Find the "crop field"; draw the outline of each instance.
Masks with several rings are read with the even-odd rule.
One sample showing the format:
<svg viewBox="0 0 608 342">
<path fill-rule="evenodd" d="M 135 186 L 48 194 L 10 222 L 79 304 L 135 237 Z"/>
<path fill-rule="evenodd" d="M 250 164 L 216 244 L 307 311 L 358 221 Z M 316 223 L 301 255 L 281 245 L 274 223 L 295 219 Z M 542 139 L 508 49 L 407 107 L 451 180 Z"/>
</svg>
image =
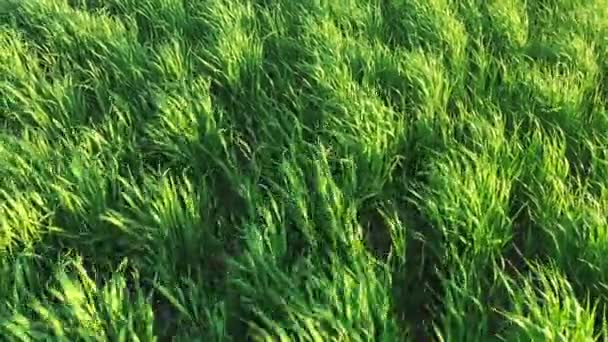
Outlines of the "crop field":
<svg viewBox="0 0 608 342">
<path fill-rule="evenodd" d="M 0 341 L 608 341 L 608 0 L 0 0 Z"/>
</svg>

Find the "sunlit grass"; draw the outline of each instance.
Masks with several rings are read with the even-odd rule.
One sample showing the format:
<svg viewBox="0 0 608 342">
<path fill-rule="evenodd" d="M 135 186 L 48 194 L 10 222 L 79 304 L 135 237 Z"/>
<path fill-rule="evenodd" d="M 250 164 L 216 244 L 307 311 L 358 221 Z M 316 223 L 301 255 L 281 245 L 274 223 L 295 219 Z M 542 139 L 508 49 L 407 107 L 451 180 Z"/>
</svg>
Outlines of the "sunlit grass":
<svg viewBox="0 0 608 342">
<path fill-rule="evenodd" d="M 0 0 L 0 341 L 155 341 L 293 340 L 314 341 L 608 341 L 608 178 L 608 1 L 604 0 L 350 0 L 346 1 L 230 0 Z"/>
</svg>

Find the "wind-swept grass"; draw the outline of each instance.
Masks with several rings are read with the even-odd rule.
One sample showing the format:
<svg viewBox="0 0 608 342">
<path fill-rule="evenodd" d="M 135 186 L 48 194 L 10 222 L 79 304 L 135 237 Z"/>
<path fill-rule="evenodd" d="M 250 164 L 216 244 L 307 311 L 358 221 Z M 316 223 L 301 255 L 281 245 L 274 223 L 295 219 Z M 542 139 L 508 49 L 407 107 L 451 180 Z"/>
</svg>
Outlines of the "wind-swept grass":
<svg viewBox="0 0 608 342">
<path fill-rule="evenodd" d="M 607 341 L 608 270 L 608 0 L 553 0 L 360 0 L 338 1 L 238 0 L 0 0 L 0 340 L 15 341 L 295 340 L 312 341 Z"/>
</svg>

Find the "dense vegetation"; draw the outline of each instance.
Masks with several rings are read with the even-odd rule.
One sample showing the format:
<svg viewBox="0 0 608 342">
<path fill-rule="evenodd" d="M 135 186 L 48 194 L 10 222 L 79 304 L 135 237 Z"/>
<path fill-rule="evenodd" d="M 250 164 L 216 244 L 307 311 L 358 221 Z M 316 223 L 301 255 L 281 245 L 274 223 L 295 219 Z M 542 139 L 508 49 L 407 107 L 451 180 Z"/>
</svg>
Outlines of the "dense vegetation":
<svg viewBox="0 0 608 342">
<path fill-rule="evenodd" d="M 391 341 L 410 340 L 479 341 L 589 341 L 608 338 L 605 321 L 608 295 L 608 0 L 0 0 L 0 340 L 90 341 L 215 340 Z"/>
</svg>

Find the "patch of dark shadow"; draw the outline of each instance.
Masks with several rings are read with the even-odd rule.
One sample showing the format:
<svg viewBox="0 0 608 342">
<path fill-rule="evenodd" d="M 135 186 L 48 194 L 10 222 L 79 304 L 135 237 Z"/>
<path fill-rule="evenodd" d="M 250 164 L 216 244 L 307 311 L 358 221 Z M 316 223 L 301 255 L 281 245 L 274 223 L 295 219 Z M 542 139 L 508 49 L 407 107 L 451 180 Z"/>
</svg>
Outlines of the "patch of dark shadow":
<svg viewBox="0 0 608 342">
<path fill-rule="evenodd" d="M 460 95 L 457 99 L 473 104 L 477 104 L 479 98 L 497 97 L 499 91 L 506 85 L 505 80 L 508 71 L 503 64 L 504 60 L 489 56 L 489 60 L 480 65 L 477 61 L 477 55 L 483 53 L 477 47 L 471 46 L 467 46 L 466 51 L 467 57 L 466 70 L 455 77 L 457 87 L 452 90 L 455 95 Z"/>
<path fill-rule="evenodd" d="M 223 241 L 226 245 L 225 251 L 209 251 L 204 258 L 204 272 L 208 280 L 208 284 L 213 288 L 222 289 L 226 280 L 228 269 L 227 260 L 228 260 L 239 255 L 241 249 L 238 243 L 234 239 L 230 241 Z"/>
<path fill-rule="evenodd" d="M 309 76 L 302 72 L 285 67 L 268 65 L 264 70 L 260 82 L 260 88 L 263 102 L 258 106 L 263 106 L 262 110 L 267 111 L 270 109 L 274 111 L 298 114 L 304 108 L 312 93 Z M 278 117 L 287 119 L 289 116 L 284 114 Z M 292 78 L 294 74 L 299 75 Z"/>
<path fill-rule="evenodd" d="M 580 222 L 577 226 L 581 232 L 578 240 L 564 247 L 569 253 L 568 259 L 560 265 L 558 264 L 566 277 L 580 303 L 590 302 L 598 305 L 596 314 L 600 315 L 604 315 L 608 314 L 608 307 L 608 284 L 606 274 L 607 265 L 602 259 L 601 251 L 587 245 L 590 242 L 582 240 L 590 239 L 588 234 L 594 234 L 591 232 L 585 232 L 585 230 L 599 229 L 587 223 Z"/>
<path fill-rule="evenodd" d="M 217 26 L 210 22 L 206 14 L 201 15 L 202 12 L 206 12 L 208 4 L 199 2 L 185 1 L 183 4 L 184 10 L 184 14 L 182 18 L 172 23 L 172 27 L 164 33 L 156 36 L 151 36 L 147 37 L 139 33 L 139 41 L 144 44 L 155 45 L 162 42 L 172 43 L 177 35 L 184 42 L 190 46 L 204 49 L 217 44 L 217 39 L 213 33 L 217 31 Z"/>
<path fill-rule="evenodd" d="M 568 161 L 569 166 L 568 181 L 574 188 L 581 184 L 586 184 L 591 175 L 592 163 L 592 153 L 586 139 L 587 135 L 588 134 L 580 132 L 573 136 L 566 136 L 566 158 Z"/>
<path fill-rule="evenodd" d="M 487 2 L 484 2 L 479 5 L 474 5 L 477 9 L 471 8 L 465 4 L 458 6 L 458 15 L 464 25 L 467 32 L 472 38 L 470 41 L 479 46 L 478 43 L 493 56 L 501 58 L 510 58 L 514 56 L 517 51 L 515 46 L 511 45 L 512 39 L 508 33 L 501 30 L 501 24 L 495 22 L 491 12 L 493 10 Z"/>
<path fill-rule="evenodd" d="M 127 233 L 122 233 L 115 229 L 108 223 L 99 219 L 100 212 L 90 207 L 85 216 L 68 209 L 53 199 L 49 200 L 53 208 L 53 215 L 48 218 L 49 225 L 61 229 L 57 232 L 51 232 L 43 237 L 45 242 L 40 248 L 52 253 L 55 248 L 66 248 L 75 250 L 84 256 L 84 262 L 90 260 L 92 265 L 110 265 L 118 263 L 123 257 L 130 257 L 137 258 L 144 255 L 146 249 L 145 242 Z M 114 182 L 107 182 L 108 194 L 104 210 L 111 209 L 120 210 L 123 201 L 119 196 L 120 188 Z M 95 233 L 96 238 L 91 238 L 91 233 Z"/>
<path fill-rule="evenodd" d="M 375 68 L 369 66 L 368 62 L 365 56 L 360 53 L 353 53 L 351 57 L 347 59 L 347 61 L 350 73 L 353 80 L 355 82 L 359 85 L 364 85 L 364 81 L 369 78 L 376 79 L 374 72 Z"/>
<path fill-rule="evenodd" d="M 233 186 L 221 181 L 221 177 L 215 181 L 209 190 L 215 194 L 214 203 L 211 208 L 205 209 L 201 208 L 201 216 L 212 223 L 209 239 L 214 241 L 208 243 L 207 252 L 203 252 L 205 260 L 201 261 L 205 272 L 212 283 L 219 284 L 225 281 L 227 267 L 226 262 L 229 258 L 236 257 L 242 253 L 243 246 L 242 225 L 251 211 L 248 202 L 235 190 Z M 222 252 L 217 253 L 213 252 L 218 250 Z"/>
<path fill-rule="evenodd" d="M 106 1 L 100 0 L 67 0 L 67 4 L 74 9 L 82 11 L 91 12 L 96 13 L 101 12 L 107 8 L 112 6 L 105 5 Z"/>
<path fill-rule="evenodd" d="M 126 293 L 129 299 L 135 297 L 139 294 L 143 294 L 146 298 L 147 302 L 151 305 L 154 317 L 154 322 L 153 326 L 154 334 L 159 337 L 159 341 L 172 341 L 177 334 L 179 327 L 180 314 L 173 304 L 162 294 L 156 289 L 152 274 L 141 274 L 140 269 L 129 263 L 121 272 L 125 276 L 126 286 Z M 107 276 L 103 279 L 109 279 Z"/>
<path fill-rule="evenodd" d="M 139 295 L 143 295 L 152 308 L 154 317 L 154 333 L 158 336 L 160 341 L 172 341 L 178 333 L 180 320 L 182 319 L 181 314 L 171 301 L 160 291 L 158 291 L 155 271 L 149 271 L 146 265 L 135 262 L 131 259 L 126 263 L 118 263 L 100 271 L 97 265 L 85 268 L 94 273 L 88 273 L 95 276 L 97 287 L 101 288 L 119 271 L 126 281 L 126 287 L 124 290 L 128 300 L 132 299 Z M 223 289 L 223 286 L 213 288 Z M 208 284 L 201 284 L 202 287 Z"/>
<path fill-rule="evenodd" d="M 498 336 L 505 326 L 505 321 L 500 312 L 509 309 L 510 304 L 508 289 L 502 281 L 498 281 L 500 272 L 508 272 L 509 265 L 507 261 L 499 255 L 489 253 L 468 255 L 467 247 L 463 245 L 450 244 L 459 252 L 459 257 L 468 260 L 466 279 L 468 286 L 472 284 L 483 291 L 478 298 L 473 301 L 469 298 L 458 298 L 471 312 L 467 311 L 470 318 L 486 317 L 483 328 L 489 336 Z M 440 284 L 446 280 L 450 282 L 455 280 L 460 283 L 463 279 L 463 274 L 454 274 L 453 264 L 450 257 L 440 259 L 437 269 Z M 445 293 L 446 288 L 443 284 L 439 289 L 432 288 L 435 295 L 434 310 L 440 312 L 445 312 L 451 309 L 445 306 L 441 293 Z M 450 293 L 455 289 L 450 285 Z"/>
<path fill-rule="evenodd" d="M 424 46 L 429 43 L 438 40 L 437 34 L 433 30 L 434 23 L 431 18 L 426 18 L 420 14 L 429 12 L 416 7 L 415 3 L 411 1 L 403 1 L 381 0 L 379 8 L 383 20 L 384 32 L 383 42 L 388 46 L 392 48 L 396 48 L 403 47 L 407 49 L 411 49 Z"/>
<path fill-rule="evenodd" d="M 526 251 L 526 247 L 528 234 L 531 224 L 530 219 L 525 211 L 525 207 L 512 205 L 511 207 L 512 227 L 512 240 L 506 248 L 503 254 L 503 258 L 505 263 L 505 271 L 508 275 L 513 276 L 519 273 L 526 272 L 529 268 L 527 261 L 528 260 L 533 257 L 534 253 L 530 253 L 530 251 Z"/>
<path fill-rule="evenodd" d="M 72 71 L 70 64 L 61 61 L 53 51 L 43 48 L 37 47 L 28 49 L 28 51 L 34 56 L 26 64 L 26 66 L 30 72 L 33 70 L 41 71 L 36 76 L 47 83 L 52 84 L 58 75 L 69 75 Z M 29 63 L 35 63 L 35 67 L 31 67 Z"/>
<path fill-rule="evenodd" d="M 393 269 L 393 283 L 394 309 L 396 316 L 399 320 L 407 323 L 411 328 L 411 334 L 415 341 L 429 341 L 433 338 L 432 324 L 438 317 L 435 308 L 440 305 L 441 299 L 439 295 L 441 288 L 441 282 L 438 271 L 442 262 L 441 257 L 442 242 L 443 238 L 412 204 L 405 204 L 401 212 L 402 220 L 408 228 L 407 233 L 406 262 L 404 266 Z"/>
<path fill-rule="evenodd" d="M 270 203 L 271 196 L 275 199 L 279 199 L 278 203 L 280 207 L 284 208 L 285 212 L 284 216 L 277 218 L 278 222 L 273 222 L 277 225 L 277 229 L 281 230 L 285 233 L 287 247 L 283 255 L 274 255 L 279 259 L 279 264 L 283 265 L 287 268 L 294 266 L 298 261 L 309 256 L 312 252 L 313 247 L 309 241 L 306 234 L 300 226 L 295 218 L 297 214 L 293 214 L 294 207 L 290 201 L 285 195 L 272 190 L 274 186 L 268 179 L 272 179 L 272 174 L 277 171 L 274 168 L 269 170 L 271 176 L 264 176 L 259 179 L 258 184 L 258 189 L 269 189 L 263 196 L 262 203 Z M 259 229 L 267 229 L 264 222 L 255 220 L 253 221 L 259 225 Z M 283 234 L 278 232 L 276 234 Z M 233 252 L 231 255 L 235 255 Z"/>
<path fill-rule="evenodd" d="M 505 263 L 497 268 L 488 269 L 483 275 L 480 287 L 485 291 L 482 302 L 488 310 L 487 311 L 488 318 L 487 321 L 487 327 L 488 335 L 495 337 L 498 337 L 504 330 L 507 323 L 504 316 L 501 312 L 505 312 L 509 310 L 512 304 L 508 290 L 504 283 L 495 281 L 498 277 L 495 274 L 502 272 L 509 266 Z"/>
<path fill-rule="evenodd" d="M 542 258 L 545 253 L 545 249 L 542 243 L 538 243 L 538 241 L 543 241 L 543 232 L 534 221 L 532 215 L 531 204 L 528 199 L 530 195 L 526 178 L 520 178 L 514 180 L 509 202 L 509 214 L 511 219 L 512 233 L 512 238 L 509 246 L 503 254 L 506 263 L 508 274 L 523 273 L 529 269 L 528 261 Z"/>
<path fill-rule="evenodd" d="M 328 114 L 323 104 L 324 99 L 320 97 L 316 98 L 306 98 L 303 103 L 303 107 L 298 114 L 298 118 L 303 128 L 303 139 L 305 143 L 314 144 L 318 142 L 321 133 L 326 122 L 326 118 Z"/>
<path fill-rule="evenodd" d="M 467 34 L 470 38 L 470 42 L 474 44 L 480 42 L 484 35 L 484 29 L 487 25 L 484 25 L 482 12 L 487 14 L 487 10 L 483 3 L 477 2 L 478 3 L 470 2 L 460 2 L 455 4 L 454 9 L 454 13 L 463 25 Z"/>
<path fill-rule="evenodd" d="M 227 284 L 226 309 L 227 314 L 226 329 L 234 341 L 252 341 L 257 332 L 252 329 L 254 325 L 268 332 L 274 327 L 269 326 L 269 321 L 285 323 L 288 307 L 290 300 L 290 291 L 295 290 L 291 285 L 302 287 L 307 282 L 305 278 L 296 274 L 283 272 L 286 268 L 282 265 L 279 269 L 275 263 L 263 269 L 258 269 L 257 261 L 248 261 L 247 263 L 250 269 L 246 270 L 240 268 L 234 278 Z M 259 278 L 265 278 L 267 284 L 270 276 L 270 286 L 265 286 L 255 289 L 255 294 L 248 288 L 249 295 L 244 295 L 241 286 L 248 287 L 259 282 Z M 285 327 L 289 335 L 294 327 Z M 265 315 L 267 319 L 261 319 L 260 314 Z M 285 282 L 290 280 L 290 284 Z"/>
<path fill-rule="evenodd" d="M 141 80 L 131 80 L 134 82 L 123 82 L 125 80 L 115 79 L 116 82 L 120 82 L 121 86 L 109 88 L 109 91 L 119 95 L 113 99 L 114 105 L 124 112 L 129 113 L 137 113 L 137 116 L 132 116 L 136 131 L 143 128 L 142 124 L 154 118 L 155 114 L 159 112 L 160 106 L 154 89 Z"/>
<path fill-rule="evenodd" d="M 295 265 L 298 261 L 312 257 L 316 254 L 327 258 L 334 257 L 340 259 L 345 256 L 344 253 L 348 248 L 341 249 L 336 250 L 336 244 L 340 244 L 336 240 L 335 231 L 329 231 L 333 228 L 325 224 L 327 222 L 323 216 L 323 210 L 317 206 L 324 206 L 320 204 L 316 188 L 314 185 L 315 180 L 309 178 L 305 181 L 308 188 L 309 197 L 306 200 L 309 213 L 308 220 L 308 226 L 303 226 L 300 217 L 300 211 L 292 199 L 283 195 L 281 197 L 285 202 L 286 213 L 285 217 L 287 221 L 283 224 L 287 237 L 287 252 L 284 258 L 287 265 Z"/>
<path fill-rule="evenodd" d="M 588 288 L 584 290 L 575 288 L 575 292 L 580 302 L 583 303 L 587 300 L 591 301 L 591 304 L 596 304 L 594 331 L 599 338 L 608 338 L 608 332 L 605 328 L 606 324 L 608 321 L 608 284 L 599 281 L 596 285 L 595 283 L 590 291 Z M 598 271 L 596 268 L 592 271 Z"/>
<path fill-rule="evenodd" d="M 541 97 L 537 89 L 524 82 L 518 82 L 511 87 L 508 98 L 502 100 L 501 107 L 506 111 L 506 115 L 513 115 L 515 120 L 519 120 L 519 129 L 523 132 L 534 131 L 540 128 L 551 135 L 564 133 L 567 139 L 569 134 L 580 131 L 580 124 L 576 118 L 579 114 L 579 108 L 567 107 L 557 103 L 553 103 L 551 99 Z M 509 101 L 513 101 L 511 105 L 505 104 Z"/>
<path fill-rule="evenodd" d="M 240 241 L 234 236 L 225 236 L 226 226 L 231 226 L 233 223 L 223 224 L 224 218 L 217 218 L 217 223 L 212 223 L 207 227 L 194 226 L 186 228 L 175 228 L 169 239 L 170 243 L 159 242 L 158 248 L 171 250 L 170 262 L 165 266 L 170 268 L 170 272 L 177 278 L 188 277 L 194 272 L 202 274 L 206 284 L 219 290 L 226 279 L 226 261 L 231 257 L 237 256 L 240 252 Z M 162 258 L 156 262 L 153 255 L 149 261 L 153 263 L 163 263 L 168 259 Z M 184 229 L 205 230 L 204 232 L 184 233 Z M 205 220 L 212 221 L 216 218 L 208 215 L 209 211 L 205 211 Z"/>
<path fill-rule="evenodd" d="M 366 244 L 375 256 L 378 259 L 386 261 L 391 250 L 392 240 L 389 229 L 386 224 L 385 220 L 377 209 L 373 205 L 364 206 L 364 209 L 358 213 L 358 219 L 362 227 Z"/>
<path fill-rule="evenodd" d="M 19 290 L 26 292 L 38 292 L 44 290 L 44 286 L 52 279 L 55 263 L 59 254 L 57 250 L 48 248 L 45 244 L 45 240 L 41 240 L 33 249 L 29 246 L 10 256 L 6 256 L 2 250 L 2 267 L 4 268 L 9 263 L 13 263 L 14 267 L 19 266 L 22 277 L 21 282 L 27 286 Z M 18 275 L 15 271 L 14 275 Z"/>
<path fill-rule="evenodd" d="M 259 85 L 268 98 L 272 99 L 277 102 L 277 105 L 288 105 L 291 99 L 289 98 L 293 91 L 292 85 L 293 81 L 286 76 L 291 73 L 287 68 L 265 61 L 263 64 L 263 70 L 261 74 Z"/>
<path fill-rule="evenodd" d="M 168 41 L 171 34 L 177 34 L 177 30 L 175 28 L 171 28 L 166 21 L 162 20 L 153 21 L 154 19 L 158 19 L 158 17 L 149 15 L 151 13 L 146 13 L 140 9 L 139 11 L 135 11 L 129 16 L 137 29 L 137 42 L 142 45 L 149 44 L 156 44 L 163 41 Z M 123 8 L 118 11 L 123 12 Z"/>
<path fill-rule="evenodd" d="M 127 150 L 116 153 L 117 158 L 120 162 L 116 171 L 118 177 L 131 180 L 134 183 L 140 186 L 144 184 L 144 181 L 147 177 L 149 173 L 157 174 L 166 170 L 159 169 L 158 165 L 155 167 L 145 164 L 141 154 L 139 151 L 130 148 Z"/>
<path fill-rule="evenodd" d="M 74 105 L 78 106 L 75 108 L 71 108 L 70 122 L 66 123 L 66 125 L 75 126 L 86 126 L 90 127 L 101 123 L 108 113 L 103 110 L 104 108 L 109 108 L 109 106 L 104 106 L 104 104 L 100 102 L 94 86 L 83 84 L 81 84 L 76 86 L 73 92 L 73 101 L 79 101 Z M 82 114 L 86 112 L 86 116 Z"/>
<path fill-rule="evenodd" d="M 11 27 L 17 31 L 28 43 L 28 46 L 34 47 L 35 49 L 41 51 L 44 55 L 44 50 L 48 48 L 47 44 L 47 37 L 44 33 L 44 29 L 42 26 L 38 27 L 32 25 L 28 17 L 20 5 L 16 4 L 20 2 L 10 2 L 15 5 L 11 10 Z"/>
<path fill-rule="evenodd" d="M 248 339 L 249 322 L 247 317 L 243 315 L 244 309 L 247 305 L 238 293 L 238 289 L 235 289 L 233 285 L 228 284 L 227 289 L 228 292 L 226 296 L 226 330 L 233 341 L 247 341 Z"/>
<path fill-rule="evenodd" d="M 608 61 L 601 60 L 596 63 L 600 66 L 599 76 L 597 82 L 597 91 L 604 103 L 608 102 Z M 607 53 L 608 55 L 608 50 Z"/>
<path fill-rule="evenodd" d="M 400 64 L 400 59 L 392 56 L 391 57 L 389 52 L 383 52 L 376 55 L 377 61 L 371 65 L 366 61 L 366 56 L 361 55 L 357 55 L 349 61 L 349 66 L 353 79 L 360 84 L 368 81 L 375 87 L 379 97 L 386 106 L 398 112 L 405 114 L 416 109 L 425 101 L 423 92 L 420 91 L 419 87 L 414 80 L 403 71 L 404 66 Z"/>
<path fill-rule="evenodd" d="M 179 154 L 173 149 L 166 149 L 164 146 L 157 143 L 146 134 L 136 132 L 134 138 L 135 144 L 133 149 L 128 154 L 128 158 L 129 165 L 141 167 L 152 170 L 163 172 L 171 170 L 177 173 L 183 173 L 194 176 L 194 170 L 197 166 L 197 155 L 205 155 L 201 152 L 199 147 L 189 143 L 179 142 Z"/>
<path fill-rule="evenodd" d="M 262 88 L 267 94 L 284 93 L 287 89 L 295 93 L 309 90 L 314 93 L 316 89 L 312 84 L 314 80 L 306 68 L 310 65 L 315 65 L 315 57 L 310 50 L 303 47 L 304 43 L 295 38 L 278 36 L 272 36 L 264 40 L 264 46 L 262 66 L 260 82 Z M 271 97 L 277 99 L 277 97 Z"/>
<path fill-rule="evenodd" d="M 603 278 L 605 278 L 604 274 L 606 273 L 603 267 L 597 265 L 583 256 L 581 255 L 585 252 L 580 251 L 577 260 L 573 261 L 568 267 L 566 274 L 570 283 L 572 286 L 577 298 L 583 302 L 589 297 L 589 299 L 599 301 L 598 304 L 606 306 L 608 297 L 608 286 Z"/>
<path fill-rule="evenodd" d="M 535 251 L 531 250 L 526 246 L 529 238 L 530 228 L 532 224 L 527 212 L 525 204 L 520 196 L 519 187 L 522 184 L 516 184 L 516 190 L 511 192 L 509 212 L 512 223 L 512 238 L 508 245 L 504 248 L 502 254 L 494 256 L 496 264 L 490 264 L 480 265 L 479 269 L 479 280 L 484 291 L 484 298 L 482 298 L 482 304 L 491 309 L 488 313 L 488 334 L 496 337 L 501 335 L 508 327 L 508 323 L 500 312 L 508 310 L 510 305 L 508 290 L 503 283 L 495 281 L 497 273 L 504 273 L 511 279 L 519 279 L 523 275 L 530 271 L 530 265 L 528 261 L 535 257 Z"/>
<path fill-rule="evenodd" d="M 428 178 L 427 170 L 434 157 L 437 153 L 447 152 L 449 148 L 444 139 L 437 134 L 434 127 L 426 123 L 418 121 L 414 121 L 409 124 L 407 136 L 397 154 L 404 158 L 393 172 L 396 181 L 404 182 L 410 184 L 425 184 Z"/>
<path fill-rule="evenodd" d="M 594 333 L 598 341 L 603 341 L 608 339 L 608 332 L 606 329 L 606 322 L 608 322 L 608 296 L 604 295 L 599 302 L 596 308 L 594 324 Z M 608 289 L 605 290 L 608 292 Z"/>
<path fill-rule="evenodd" d="M 214 105 L 224 106 L 233 102 L 236 102 L 236 98 L 234 93 L 227 83 L 229 82 L 220 75 L 213 75 L 210 80 L 209 89 L 209 93 L 213 101 Z"/>
<path fill-rule="evenodd" d="M 176 172 L 174 173 L 184 172 L 187 174 L 192 174 L 193 161 L 182 156 L 171 155 L 171 151 L 167 151 L 146 137 L 141 137 L 138 142 L 137 152 L 134 152 L 134 158 L 140 159 L 139 160 L 144 167 L 152 170 L 157 170 L 161 172 Z M 189 151 L 185 151 L 184 147 L 181 152 L 185 152 L 190 155 Z"/>
<path fill-rule="evenodd" d="M 492 99 L 507 119 L 512 122 L 512 126 L 525 123 L 521 120 L 527 118 L 521 114 L 527 110 L 523 105 L 533 99 L 533 95 L 531 90 L 528 85 L 520 80 L 512 82 L 507 82 L 502 86 L 494 88 Z"/>
<path fill-rule="evenodd" d="M 159 341 L 174 341 L 174 338 L 179 334 L 179 313 L 171 303 L 163 295 L 153 296 L 151 300 L 154 316 L 154 329 L 155 335 L 159 337 Z"/>
<path fill-rule="evenodd" d="M 414 96 L 416 87 L 404 77 L 397 74 L 393 74 L 389 76 L 383 71 L 376 75 L 377 79 L 376 83 L 379 96 L 383 104 L 399 113 L 403 113 L 405 114 L 417 108 L 421 102 L 415 95 Z"/>
<path fill-rule="evenodd" d="M 124 277 L 126 284 L 125 292 L 131 296 L 135 295 L 136 283 L 135 275 L 142 274 L 137 267 L 137 260 L 131 259 L 126 255 L 119 256 L 116 260 L 108 262 L 101 262 L 95 258 L 94 253 L 88 250 L 83 250 L 74 246 L 66 245 L 60 245 L 53 249 L 48 251 L 48 255 L 53 257 L 60 256 L 64 259 L 69 260 L 73 256 L 77 256 L 79 263 L 83 268 L 87 275 L 96 285 L 96 289 L 102 289 L 111 279 L 117 275 Z"/>
<path fill-rule="evenodd" d="M 313 15 L 320 10 L 319 3 L 314 1 L 288 2 L 273 0 L 253 0 L 252 3 L 256 12 L 256 17 L 261 17 L 266 13 L 272 11 L 278 15 L 283 16 L 288 15 L 289 17 L 285 19 L 291 19 L 290 25 L 300 25 L 304 24 L 306 18 Z"/>
<path fill-rule="evenodd" d="M 477 302 L 487 308 L 498 309 L 507 309 L 510 304 L 508 298 L 508 293 L 507 289 L 501 282 L 497 282 L 496 272 L 500 272 L 508 266 L 503 265 L 496 268 L 494 263 L 488 261 L 494 260 L 500 262 L 501 260 L 499 255 L 490 255 L 485 256 L 477 255 L 470 266 L 473 272 L 468 275 L 469 281 L 478 283 L 479 288 L 484 290 Z M 453 266 L 449 260 L 439 257 L 436 268 L 436 284 L 442 283 L 443 279 L 450 279 L 453 275 L 451 266 Z M 498 312 L 491 310 L 486 314 L 488 314 L 487 326 L 485 327 L 490 335 L 498 334 L 503 327 L 504 319 Z M 443 312 L 449 308 L 445 307 L 442 296 L 443 288 L 439 285 L 430 288 L 433 300 L 431 310 Z M 456 250 L 462 251 L 458 253 L 465 253 L 467 247 L 463 245 L 456 245 Z"/>
<path fill-rule="evenodd" d="M 549 42 L 534 40 L 526 45 L 522 52 L 524 56 L 528 58 L 530 61 L 547 65 L 557 66 L 561 62 L 567 61 L 566 57 L 560 51 L 559 46 L 553 45 Z"/>
<path fill-rule="evenodd" d="M 108 234 L 102 238 L 93 239 L 89 233 L 79 233 L 68 231 L 65 233 L 55 234 L 44 239 L 49 245 L 49 251 L 59 248 L 65 248 L 77 251 L 83 258 L 83 264 L 86 266 L 95 267 L 100 270 L 110 270 L 112 266 L 118 263 L 124 258 L 138 259 L 145 255 L 146 249 L 143 243 L 139 244 L 127 237 L 121 237 L 114 234 Z M 80 225 L 90 230 L 99 230 L 104 228 L 83 223 Z M 110 231 L 110 226 L 105 229 Z"/>
<path fill-rule="evenodd" d="M 33 122 L 29 121 L 24 123 L 22 119 L 12 116 L 8 117 L 3 115 L 0 119 L 0 127 L 2 128 L 2 132 L 8 134 L 12 136 L 20 137 L 23 133 L 26 127 L 30 127 L 30 129 L 34 126 L 36 130 L 41 128 L 33 125 Z M 6 112 L 16 112 L 7 108 Z M 18 106 L 14 106 L 14 108 L 19 108 Z M 3 112 L 6 108 L 2 108 Z"/>
<path fill-rule="evenodd" d="M 218 170 L 211 170 L 210 175 L 213 180 L 211 186 L 212 191 L 216 197 L 214 201 L 219 204 L 216 208 L 218 215 L 225 218 L 237 218 L 248 213 L 250 208 L 248 202 L 239 192 L 237 188 L 240 184 L 235 184 L 233 180 L 229 176 Z"/>
<path fill-rule="evenodd" d="M 258 16 L 262 15 L 267 11 L 279 8 L 279 9 L 283 9 L 281 7 L 277 6 L 279 1 L 275 0 L 252 0 L 251 2 L 254 6 L 255 9 Z"/>
<path fill-rule="evenodd" d="M 456 122 L 453 136 L 455 141 L 461 146 L 474 153 L 482 153 L 484 152 L 479 150 L 482 149 L 476 141 L 473 124 L 466 122 Z"/>
<path fill-rule="evenodd" d="M 544 30 L 550 28 L 549 23 L 553 13 L 561 13 L 559 12 L 555 12 L 551 9 L 558 3 L 554 0 L 542 0 L 540 1 L 528 1 L 525 3 L 526 9 L 526 16 L 528 19 L 528 35 L 531 37 L 536 37 L 541 36 Z"/>
<path fill-rule="evenodd" d="M 313 251 L 314 246 L 312 246 L 306 235 L 302 230 L 296 223 L 291 221 L 285 226 L 287 233 L 287 252 L 282 259 L 282 261 L 286 266 L 291 267 L 297 263 L 298 261 L 311 255 Z"/>
<path fill-rule="evenodd" d="M 20 1 L 3 1 L 1 5 L 0 6 L 0 27 L 4 28 L 10 24 L 12 17 L 15 12 L 19 10 L 21 3 Z"/>
<path fill-rule="evenodd" d="M 237 132 L 238 138 L 242 139 L 246 145 L 255 147 L 258 135 L 264 124 L 261 119 L 256 120 L 256 112 L 265 109 L 252 106 L 249 100 L 253 98 L 260 98 L 260 94 L 252 93 L 244 93 L 230 87 L 226 87 L 216 82 L 212 82 L 210 92 L 217 111 L 220 110 L 226 114 L 227 123 L 231 128 Z"/>
</svg>

